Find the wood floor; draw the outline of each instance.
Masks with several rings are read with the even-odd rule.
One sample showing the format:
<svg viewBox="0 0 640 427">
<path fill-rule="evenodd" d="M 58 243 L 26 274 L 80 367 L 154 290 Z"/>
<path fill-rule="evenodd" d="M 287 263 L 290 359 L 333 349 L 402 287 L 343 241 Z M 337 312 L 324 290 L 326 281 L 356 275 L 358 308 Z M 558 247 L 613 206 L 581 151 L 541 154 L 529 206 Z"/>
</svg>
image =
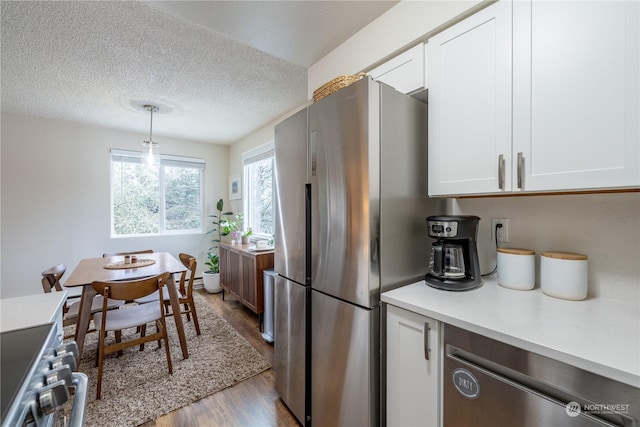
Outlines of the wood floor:
<svg viewBox="0 0 640 427">
<path fill-rule="evenodd" d="M 143 427 L 190 426 L 219 426 L 223 427 L 242 426 L 299 426 L 299 424 L 280 399 L 274 389 L 274 373 L 272 368 L 258 375 L 187 406 L 162 416 L 156 420 L 145 423 Z M 232 326 L 273 365 L 273 345 L 266 343 L 258 330 L 258 317 L 232 297 L 227 296 L 222 302 L 222 294 L 209 294 L 203 290 L 198 290 L 216 312 L 224 318 Z"/>
</svg>

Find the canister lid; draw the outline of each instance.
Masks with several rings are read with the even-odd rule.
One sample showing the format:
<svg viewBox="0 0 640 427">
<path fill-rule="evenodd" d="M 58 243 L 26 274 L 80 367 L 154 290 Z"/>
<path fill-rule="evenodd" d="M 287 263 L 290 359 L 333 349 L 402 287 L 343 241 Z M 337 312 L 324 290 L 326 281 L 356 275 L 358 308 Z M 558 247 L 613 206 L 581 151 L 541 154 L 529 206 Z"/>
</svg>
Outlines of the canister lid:
<svg viewBox="0 0 640 427">
<path fill-rule="evenodd" d="M 589 258 L 585 255 L 576 253 L 562 252 L 541 252 L 541 256 L 549 258 L 559 259 L 566 260 L 586 260 Z"/>
<path fill-rule="evenodd" d="M 535 255 L 535 251 L 527 249 L 515 248 L 498 248 L 497 251 L 501 253 L 509 254 L 514 255 Z"/>
</svg>

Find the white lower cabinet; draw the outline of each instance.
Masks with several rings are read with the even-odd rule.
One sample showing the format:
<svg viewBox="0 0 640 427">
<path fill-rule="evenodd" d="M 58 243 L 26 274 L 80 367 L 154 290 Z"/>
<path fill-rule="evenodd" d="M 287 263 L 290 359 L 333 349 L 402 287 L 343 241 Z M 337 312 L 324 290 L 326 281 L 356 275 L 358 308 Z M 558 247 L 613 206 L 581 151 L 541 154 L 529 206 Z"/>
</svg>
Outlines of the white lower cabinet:
<svg viewBox="0 0 640 427">
<path fill-rule="evenodd" d="M 388 427 L 401 427 L 415 426 L 436 427 L 440 425 L 439 375 L 441 363 L 441 323 L 437 321 L 392 305 L 387 305 L 386 382 L 386 419 Z"/>
</svg>

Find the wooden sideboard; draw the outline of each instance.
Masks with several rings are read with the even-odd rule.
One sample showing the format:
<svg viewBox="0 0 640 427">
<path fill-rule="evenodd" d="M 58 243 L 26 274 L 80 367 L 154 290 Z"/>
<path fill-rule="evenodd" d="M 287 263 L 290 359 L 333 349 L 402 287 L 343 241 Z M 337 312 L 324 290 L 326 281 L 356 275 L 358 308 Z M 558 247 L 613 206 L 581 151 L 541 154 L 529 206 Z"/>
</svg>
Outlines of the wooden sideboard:
<svg viewBox="0 0 640 427">
<path fill-rule="evenodd" d="M 265 269 L 274 268 L 274 250 L 261 251 L 249 250 L 256 244 L 221 243 L 219 248 L 220 260 L 220 284 L 223 290 L 223 300 L 225 292 L 237 297 L 245 306 L 258 315 L 261 323 L 264 306 L 263 273 Z"/>
</svg>

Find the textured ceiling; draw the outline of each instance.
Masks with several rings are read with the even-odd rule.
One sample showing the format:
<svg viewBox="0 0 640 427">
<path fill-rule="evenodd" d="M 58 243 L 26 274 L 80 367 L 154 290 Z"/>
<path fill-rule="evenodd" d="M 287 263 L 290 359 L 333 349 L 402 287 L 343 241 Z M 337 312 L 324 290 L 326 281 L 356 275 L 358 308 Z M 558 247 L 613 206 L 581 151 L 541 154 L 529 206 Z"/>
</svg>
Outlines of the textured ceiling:
<svg viewBox="0 0 640 427">
<path fill-rule="evenodd" d="M 40 116 L 68 120 L 144 133 L 148 131 L 148 112 L 140 107 L 148 102 L 161 107 L 154 119 L 154 137 L 167 136 L 225 144 L 235 141 L 277 118 L 306 101 L 306 68 L 391 7 L 396 1 L 293 1 L 273 2 L 257 1 L 143 2 L 121 1 L 1 1 L 1 112 Z"/>
</svg>

